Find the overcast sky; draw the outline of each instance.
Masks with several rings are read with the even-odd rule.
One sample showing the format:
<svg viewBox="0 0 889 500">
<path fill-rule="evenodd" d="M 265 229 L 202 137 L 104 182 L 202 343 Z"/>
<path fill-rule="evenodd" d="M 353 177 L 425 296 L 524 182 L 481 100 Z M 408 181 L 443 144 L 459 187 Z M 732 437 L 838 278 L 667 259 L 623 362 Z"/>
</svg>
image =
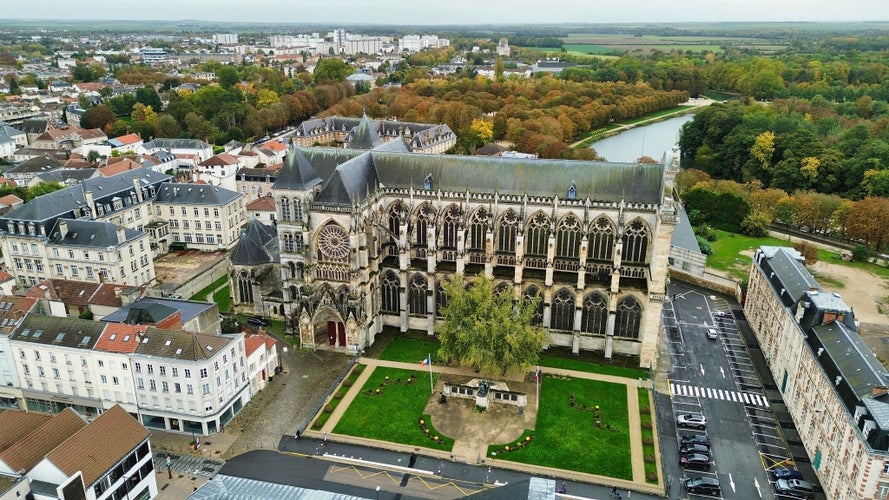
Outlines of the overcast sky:
<svg viewBox="0 0 889 500">
<path fill-rule="evenodd" d="M 721 21 L 889 21 L 889 0 L 608 0 L 431 0 L 169 0 L 152 0 L 139 2 L 132 0 L 86 0 L 78 2 L 67 0 L 40 0 L 35 2 L 4 0 L 0 15 L 1 19 L 156 19 L 169 20 L 192 19 L 211 21 L 348 24 L 460 24 L 525 23 L 529 24 L 579 22 L 599 23 Z"/>
</svg>

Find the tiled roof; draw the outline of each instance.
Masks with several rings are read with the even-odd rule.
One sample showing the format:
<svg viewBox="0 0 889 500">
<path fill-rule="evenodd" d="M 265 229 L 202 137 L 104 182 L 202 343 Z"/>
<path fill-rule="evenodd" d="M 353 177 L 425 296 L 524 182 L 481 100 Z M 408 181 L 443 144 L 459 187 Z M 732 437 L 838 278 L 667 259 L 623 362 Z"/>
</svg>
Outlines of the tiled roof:
<svg viewBox="0 0 889 500">
<path fill-rule="evenodd" d="M 265 345 L 266 349 L 270 349 L 273 348 L 276 342 L 272 337 L 266 335 L 255 334 L 245 337 L 245 351 L 248 356 L 257 350 L 261 346 Z"/>
<path fill-rule="evenodd" d="M 158 191 L 156 198 L 156 202 L 163 203 L 184 204 L 191 205 L 208 205 L 223 206 L 244 195 L 243 194 L 223 188 L 211 186 L 198 186 L 193 184 L 181 183 L 165 183 Z"/>
<path fill-rule="evenodd" d="M 139 135 L 134 133 L 130 133 L 125 135 L 114 138 L 117 141 L 123 145 L 127 145 L 136 143 L 142 141 L 142 139 Z"/>
<path fill-rule="evenodd" d="M 276 211 L 276 207 L 274 198 L 270 196 L 264 196 L 258 198 L 247 205 L 246 208 L 249 211 L 267 211 L 272 212 Z"/>
<path fill-rule="evenodd" d="M 42 460 L 45 456 L 71 436 L 86 426 L 86 421 L 71 408 L 67 408 L 32 431 L 7 449 L 0 453 L 0 459 L 4 462 L 13 470 L 18 471 L 22 470 L 29 471 Z M 97 439 L 100 443 L 105 441 L 102 439 Z"/>
<path fill-rule="evenodd" d="M 42 344 L 88 349 L 92 349 L 95 345 L 104 328 L 105 323 L 76 318 L 62 318 L 28 313 L 10 337 L 12 340 L 16 340 Z"/>
<path fill-rule="evenodd" d="M 273 139 L 260 144 L 259 149 L 265 149 L 269 150 L 273 152 L 279 152 L 287 150 L 287 146 Z"/>
<path fill-rule="evenodd" d="M 99 173 L 105 177 L 109 177 L 117 174 L 131 170 L 142 168 L 143 165 L 128 158 L 123 159 L 113 163 L 109 162 L 107 166 L 98 169 Z"/>
<path fill-rule="evenodd" d="M 231 155 L 227 153 L 223 153 L 212 156 L 198 165 L 202 166 L 223 166 L 234 165 L 238 164 L 238 159 Z"/>
<path fill-rule="evenodd" d="M 132 325 L 117 323 L 107 323 L 104 331 L 100 336 L 98 342 L 96 343 L 95 350 L 118 353 L 131 354 L 136 350 L 140 339 L 147 329 L 147 327 L 139 325 Z"/>
<path fill-rule="evenodd" d="M 14 276 L 5 271 L 4 272 L 1 268 L 0 271 L 0 283 L 1 283 L 14 279 Z"/>
<path fill-rule="evenodd" d="M 9 194 L 4 196 L 0 197 L 0 205 L 7 206 L 12 206 L 17 204 L 24 203 L 22 199 L 13 194 Z"/>
<path fill-rule="evenodd" d="M 34 305 L 38 302 L 38 298 L 9 295 L 0 296 L 0 330 L 7 333 L 12 330 L 23 317 L 34 308 Z"/>
<path fill-rule="evenodd" d="M 53 290 L 53 294 L 57 299 L 62 301 L 69 305 L 80 306 L 85 306 L 89 304 L 89 298 L 93 295 L 100 285 L 99 283 L 65 280 L 47 280 L 41 285 L 46 285 L 48 281 Z M 44 289 L 38 289 L 35 294 L 31 294 L 32 297 L 36 296 L 41 298 L 38 293 Z"/>
<path fill-rule="evenodd" d="M 21 411 L 22 410 L 8 410 L 0 414 L 0 452 L 5 450 L 30 433 L 44 423 L 53 417 L 47 414 Z"/>
<path fill-rule="evenodd" d="M 119 405 L 115 405 L 47 454 L 45 457 L 69 477 L 80 470 L 85 485 L 89 488 L 101 477 L 115 465 L 144 442 L 150 435 L 149 431 L 137 421 Z"/>
<path fill-rule="evenodd" d="M 148 328 L 136 350 L 136 355 L 153 356 L 181 360 L 193 361 L 211 358 L 220 351 L 225 349 L 230 343 L 234 342 L 233 338 L 206 334 L 153 328 Z"/>
</svg>

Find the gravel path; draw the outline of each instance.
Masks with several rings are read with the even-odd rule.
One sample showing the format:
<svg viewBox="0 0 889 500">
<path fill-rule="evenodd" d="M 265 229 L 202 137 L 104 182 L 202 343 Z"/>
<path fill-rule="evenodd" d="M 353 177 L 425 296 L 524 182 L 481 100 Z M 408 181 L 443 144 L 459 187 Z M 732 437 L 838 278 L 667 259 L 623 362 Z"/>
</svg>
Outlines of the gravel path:
<svg viewBox="0 0 889 500">
<path fill-rule="evenodd" d="M 235 441 L 221 457 L 228 459 L 251 450 L 264 449 L 276 449 L 282 435 L 294 433 L 298 426 L 302 425 L 330 386 L 350 360 L 345 354 L 326 351 L 304 352 L 290 348 L 287 353 L 280 352 L 284 373 L 275 376 L 273 381 L 250 402 L 225 428 L 240 434 Z"/>
</svg>

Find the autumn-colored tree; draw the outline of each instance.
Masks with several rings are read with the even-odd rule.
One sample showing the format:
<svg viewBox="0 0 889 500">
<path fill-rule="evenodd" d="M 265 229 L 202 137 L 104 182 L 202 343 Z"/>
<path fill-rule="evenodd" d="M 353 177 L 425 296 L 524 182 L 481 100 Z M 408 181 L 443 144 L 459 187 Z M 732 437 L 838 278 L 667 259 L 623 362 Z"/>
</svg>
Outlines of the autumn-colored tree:
<svg viewBox="0 0 889 500">
<path fill-rule="evenodd" d="M 476 146 L 481 146 L 489 142 L 493 139 L 493 125 L 491 121 L 480 119 L 476 119 L 471 122 L 470 131 L 475 140 Z"/>
<path fill-rule="evenodd" d="M 800 241 L 794 245 L 794 248 L 801 253 L 804 258 L 805 265 L 813 265 L 818 262 L 818 248 L 813 244 L 807 241 Z"/>
<path fill-rule="evenodd" d="M 677 174 L 675 180 L 675 186 L 676 190 L 680 196 L 700 183 L 708 183 L 711 179 L 710 175 L 702 170 L 696 169 L 682 168 Z"/>
<path fill-rule="evenodd" d="M 875 197 L 867 197 L 852 204 L 848 214 L 845 218 L 843 228 L 846 236 L 851 239 L 863 241 L 869 247 L 876 252 L 884 252 L 889 241 L 889 198 Z"/>
<path fill-rule="evenodd" d="M 109 106 L 103 105 L 98 105 L 87 110 L 81 118 L 81 127 L 88 129 L 104 129 L 108 124 L 112 123 L 116 120 L 116 116 Z"/>
<path fill-rule="evenodd" d="M 760 162 L 763 171 L 768 171 L 771 165 L 773 155 L 775 151 L 775 134 L 770 131 L 765 131 L 757 136 L 753 146 L 751 148 L 751 154 Z"/>
</svg>

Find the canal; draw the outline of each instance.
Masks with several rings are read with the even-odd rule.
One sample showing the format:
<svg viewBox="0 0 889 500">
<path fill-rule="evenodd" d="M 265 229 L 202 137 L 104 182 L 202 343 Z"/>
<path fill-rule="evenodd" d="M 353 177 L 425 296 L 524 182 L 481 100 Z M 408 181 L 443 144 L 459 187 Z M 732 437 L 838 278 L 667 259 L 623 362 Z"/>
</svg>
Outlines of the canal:
<svg viewBox="0 0 889 500">
<path fill-rule="evenodd" d="M 657 161 L 661 161 L 665 151 L 671 149 L 678 139 L 678 135 L 682 125 L 694 119 L 694 114 L 689 114 L 649 124 L 630 129 L 608 138 L 593 143 L 589 146 L 597 151 L 598 155 L 612 162 L 634 162 L 641 156 L 648 156 Z"/>
</svg>

